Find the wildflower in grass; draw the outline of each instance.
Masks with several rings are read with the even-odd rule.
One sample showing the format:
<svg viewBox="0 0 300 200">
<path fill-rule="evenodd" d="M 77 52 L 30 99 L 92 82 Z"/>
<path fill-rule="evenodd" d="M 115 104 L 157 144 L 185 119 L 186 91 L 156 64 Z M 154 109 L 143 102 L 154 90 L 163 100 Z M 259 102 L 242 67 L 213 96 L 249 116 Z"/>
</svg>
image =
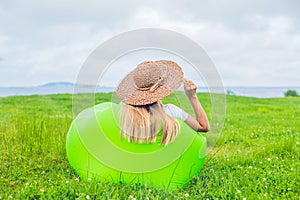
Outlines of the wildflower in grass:
<svg viewBox="0 0 300 200">
<path fill-rule="evenodd" d="M 42 171 L 42 174 L 45 174 L 45 171 Z"/>
<path fill-rule="evenodd" d="M 88 177 L 88 181 L 91 181 L 93 179 L 89 178 Z"/>
<path fill-rule="evenodd" d="M 237 190 L 237 193 L 241 193 L 241 190 Z"/>
<path fill-rule="evenodd" d="M 189 197 L 189 194 L 187 193 L 183 196 L 188 197 Z"/>
<path fill-rule="evenodd" d="M 254 167 L 250 166 L 249 165 L 249 169 L 252 169 Z"/>
<path fill-rule="evenodd" d="M 90 196 L 88 195 L 86 195 L 86 199 L 90 199 Z"/>
<path fill-rule="evenodd" d="M 268 195 L 266 194 L 262 195 L 265 197 Z"/>
<path fill-rule="evenodd" d="M 265 187 L 266 188 L 267 188 L 266 184 Z"/>
<path fill-rule="evenodd" d="M 11 199 L 13 198 L 12 195 L 7 196 Z"/>
<path fill-rule="evenodd" d="M 79 178 L 75 178 L 75 181 L 78 182 L 79 182 Z"/>
<path fill-rule="evenodd" d="M 136 198 L 135 198 L 131 195 L 130 194 L 128 198 L 131 200 L 136 200 Z"/>
<path fill-rule="evenodd" d="M 271 158 L 264 158 L 268 161 L 271 161 Z"/>
<path fill-rule="evenodd" d="M 263 178 L 262 181 L 265 182 L 266 180 L 266 178 Z"/>
<path fill-rule="evenodd" d="M 16 184 L 12 181 L 11 183 L 10 181 L 10 187 L 14 187 L 15 185 Z"/>
<path fill-rule="evenodd" d="M 66 184 L 69 184 L 69 182 L 70 181 L 66 180 Z"/>
<path fill-rule="evenodd" d="M 44 193 L 45 191 L 43 187 L 42 189 L 41 187 L 40 192 Z"/>
<path fill-rule="evenodd" d="M 146 197 L 146 200 L 149 200 L 149 197 Z"/>
<path fill-rule="evenodd" d="M 263 164 L 264 163 L 260 161 L 259 164 Z"/>
<path fill-rule="evenodd" d="M 150 189 L 147 191 L 151 192 L 153 190 Z"/>
<path fill-rule="evenodd" d="M 290 190 L 288 191 L 293 190 L 291 188 L 287 188 L 287 190 Z"/>
<path fill-rule="evenodd" d="M 244 197 L 243 200 L 246 200 L 246 197 Z"/>
</svg>

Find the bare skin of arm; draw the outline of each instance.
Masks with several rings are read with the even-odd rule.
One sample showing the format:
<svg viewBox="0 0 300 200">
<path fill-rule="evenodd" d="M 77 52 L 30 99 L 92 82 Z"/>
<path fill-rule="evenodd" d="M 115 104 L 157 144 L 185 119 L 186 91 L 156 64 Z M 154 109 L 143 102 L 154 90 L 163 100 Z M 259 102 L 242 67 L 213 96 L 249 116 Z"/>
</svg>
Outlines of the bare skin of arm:
<svg viewBox="0 0 300 200">
<path fill-rule="evenodd" d="M 206 114 L 203 108 L 196 95 L 196 90 L 197 88 L 195 84 L 191 81 L 185 78 L 184 79 L 184 89 L 187 96 L 193 108 L 196 118 L 193 117 L 189 115 L 185 122 L 187 124 L 196 131 L 201 132 L 208 132 L 210 129 L 210 127 L 208 119 Z"/>
</svg>

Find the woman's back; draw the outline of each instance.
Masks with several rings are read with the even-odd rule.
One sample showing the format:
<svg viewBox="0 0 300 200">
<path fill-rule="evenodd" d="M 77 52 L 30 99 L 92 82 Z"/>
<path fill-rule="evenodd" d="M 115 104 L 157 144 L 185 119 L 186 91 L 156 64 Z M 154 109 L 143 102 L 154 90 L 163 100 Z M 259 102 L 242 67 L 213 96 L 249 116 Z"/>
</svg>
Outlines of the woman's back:
<svg viewBox="0 0 300 200">
<path fill-rule="evenodd" d="M 157 134 L 161 131 L 162 135 L 161 143 L 166 145 L 172 141 L 177 138 L 178 132 L 178 121 L 173 117 L 169 115 L 165 112 L 165 108 L 169 113 L 174 113 L 177 111 L 170 105 L 164 105 L 159 102 L 155 102 L 155 103 L 142 106 L 123 105 L 123 108 L 121 113 L 122 133 L 122 137 L 127 137 L 129 142 L 144 143 L 155 142 Z"/>
</svg>

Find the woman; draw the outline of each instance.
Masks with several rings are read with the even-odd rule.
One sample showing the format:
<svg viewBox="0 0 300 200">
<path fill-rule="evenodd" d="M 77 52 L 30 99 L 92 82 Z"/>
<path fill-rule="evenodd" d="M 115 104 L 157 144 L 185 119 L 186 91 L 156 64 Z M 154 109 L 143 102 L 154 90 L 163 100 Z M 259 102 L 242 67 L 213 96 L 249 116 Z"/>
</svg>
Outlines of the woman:
<svg viewBox="0 0 300 200">
<path fill-rule="evenodd" d="M 161 143 L 166 145 L 175 140 L 178 134 L 179 128 L 179 124 L 176 118 L 180 118 L 187 124 L 196 131 L 203 132 L 209 131 L 210 127 L 206 114 L 199 101 L 196 95 L 196 85 L 191 81 L 183 77 L 182 69 L 174 62 L 163 60 L 158 61 L 145 61 L 140 64 L 122 80 L 117 89 L 117 94 L 118 96 L 124 104 L 121 115 L 122 123 L 122 137 L 127 137 L 129 142 L 144 143 L 155 142 L 157 134 L 162 130 Z M 196 118 L 192 117 L 180 108 L 172 104 L 163 105 L 160 100 L 177 90 L 183 81 L 184 85 L 184 90 L 194 110 Z"/>
</svg>

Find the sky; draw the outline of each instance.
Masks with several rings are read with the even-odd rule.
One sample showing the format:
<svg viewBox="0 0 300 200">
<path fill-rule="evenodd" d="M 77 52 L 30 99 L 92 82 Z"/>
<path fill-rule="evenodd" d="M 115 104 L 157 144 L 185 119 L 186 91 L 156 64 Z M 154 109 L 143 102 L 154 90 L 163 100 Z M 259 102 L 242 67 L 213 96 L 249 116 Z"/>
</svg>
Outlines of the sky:
<svg viewBox="0 0 300 200">
<path fill-rule="evenodd" d="M 238 0 L 182 1 L 178 0 L 130 1 L 113 0 L 109 1 L 89 0 L 82 1 L 62 0 L 41 1 L 37 0 L 0 0 L 0 87 L 13 86 L 30 86 L 62 81 L 75 82 L 80 69 L 87 58 L 95 49 L 105 41 L 124 32 L 144 28 L 155 28 L 171 30 L 184 35 L 198 43 L 207 53 L 213 61 L 225 86 L 300 86 L 300 11 L 300 1 L 294 0 Z M 119 78 L 110 77 L 107 85 L 119 82 Z M 121 58 L 126 61 L 132 59 L 132 68 L 135 55 Z M 147 58 L 147 54 L 140 52 L 138 56 Z M 119 74 L 128 73 L 129 68 L 125 70 Z M 162 59 L 165 54 L 159 54 Z M 197 82 L 197 76 L 192 79 Z"/>
</svg>

